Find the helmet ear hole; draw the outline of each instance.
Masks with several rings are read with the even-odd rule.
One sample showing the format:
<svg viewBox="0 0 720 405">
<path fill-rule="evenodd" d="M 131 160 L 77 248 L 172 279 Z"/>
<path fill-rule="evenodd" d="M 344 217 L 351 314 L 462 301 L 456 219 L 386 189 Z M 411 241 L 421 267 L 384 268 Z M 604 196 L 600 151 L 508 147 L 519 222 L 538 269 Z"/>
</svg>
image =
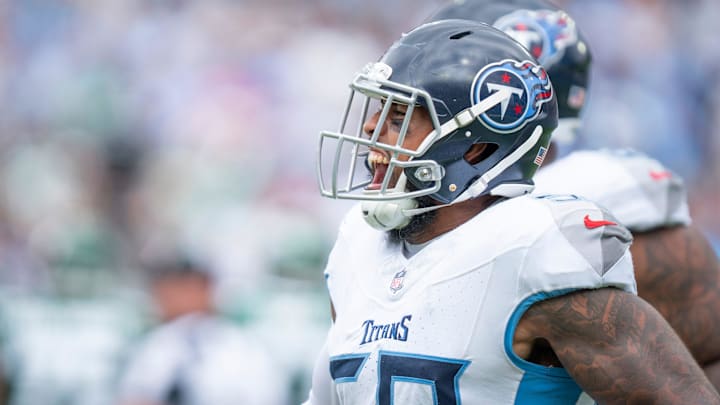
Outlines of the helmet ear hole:
<svg viewBox="0 0 720 405">
<path fill-rule="evenodd" d="M 470 165 L 475 165 L 481 162 L 490 156 L 496 151 L 498 150 L 499 146 L 493 143 L 475 143 L 466 151 L 463 157 Z"/>
</svg>

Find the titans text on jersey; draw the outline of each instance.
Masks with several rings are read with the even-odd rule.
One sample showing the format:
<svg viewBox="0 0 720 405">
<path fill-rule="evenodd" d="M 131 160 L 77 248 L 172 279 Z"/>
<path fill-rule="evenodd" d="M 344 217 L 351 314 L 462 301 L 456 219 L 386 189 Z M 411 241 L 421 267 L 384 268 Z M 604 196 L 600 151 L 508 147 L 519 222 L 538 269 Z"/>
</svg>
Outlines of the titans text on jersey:
<svg viewBox="0 0 720 405">
<path fill-rule="evenodd" d="M 404 315 L 401 321 L 388 324 L 376 324 L 374 320 L 365 320 L 362 325 L 365 331 L 360 345 L 381 339 L 390 339 L 402 341 L 406 341 L 409 333 L 409 323 L 412 319 L 412 315 Z"/>
</svg>

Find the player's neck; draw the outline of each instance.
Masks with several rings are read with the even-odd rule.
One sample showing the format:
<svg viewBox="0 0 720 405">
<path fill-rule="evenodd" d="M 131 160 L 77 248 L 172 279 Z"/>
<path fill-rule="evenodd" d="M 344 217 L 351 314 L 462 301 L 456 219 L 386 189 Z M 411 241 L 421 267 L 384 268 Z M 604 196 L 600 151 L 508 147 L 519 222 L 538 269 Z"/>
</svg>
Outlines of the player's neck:
<svg viewBox="0 0 720 405">
<path fill-rule="evenodd" d="M 436 210 L 438 215 L 420 231 L 408 237 L 407 242 L 414 244 L 422 244 L 454 229 L 466 222 L 487 208 L 500 197 L 487 195 Z"/>
</svg>

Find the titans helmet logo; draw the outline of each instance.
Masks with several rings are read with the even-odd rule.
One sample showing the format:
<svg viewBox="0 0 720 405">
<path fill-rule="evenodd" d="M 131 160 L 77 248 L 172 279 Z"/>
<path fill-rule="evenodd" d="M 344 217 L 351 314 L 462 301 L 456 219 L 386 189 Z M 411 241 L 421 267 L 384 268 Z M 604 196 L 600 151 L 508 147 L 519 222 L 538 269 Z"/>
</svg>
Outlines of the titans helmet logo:
<svg viewBox="0 0 720 405">
<path fill-rule="evenodd" d="M 482 114 L 478 118 L 488 129 L 500 133 L 509 133 L 514 132 L 524 127 L 528 121 L 535 119 L 540 114 L 541 106 L 552 98 L 553 92 L 552 86 L 545 70 L 531 61 L 520 62 L 512 60 L 505 60 L 500 62 L 487 65 L 479 71 L 474 80 L 471 92 L 471 101 L 473 105 L 501 90 L 505 91 L 509 96 L 499 103 Z"/>
<path fill-rule="evenodd" d="M 498 19 L 492 26 L 506 33 L 518 41 L 544 66 L 550 66 L 562 58 L 567 48 L 578 41 L 577 29 L 574 21 L 564 11 L 536 10 L 517 10 Z"/>
</svg>

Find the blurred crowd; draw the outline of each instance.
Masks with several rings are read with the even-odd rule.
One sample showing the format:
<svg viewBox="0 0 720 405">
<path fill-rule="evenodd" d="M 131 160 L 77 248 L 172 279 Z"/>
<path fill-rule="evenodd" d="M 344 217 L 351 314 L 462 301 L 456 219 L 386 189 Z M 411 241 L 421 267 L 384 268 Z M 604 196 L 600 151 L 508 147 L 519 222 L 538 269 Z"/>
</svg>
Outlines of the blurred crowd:
<svg viewBox="0 0 720 405">
<path fill-rule="evenodd" d="M 346 204 L 320 198 L 315 181 L 315 155 L 320 129 L 336 129 L 349 92 L 347 85 L 355 72 L 378 56 L 396 37 L 424 20 L 443 0 L 202 0 L 0 0 L 0 374 L 10 385 L 8 404 L 114 404 L 122 371 L 138 338 L 160 321 L 144 263 L 174 250 L 201 259 L 215 279 L 213 297 L 219 314 L 264 346 L 277 365 L 286 403 L 298 403 L 306 393 L 310 369 L 330 319 L 321 271 Z M 590 42 L 595 61 L 582 147 L 632 147 L 652 155 L 683 176 L 690 191 L 692 216 L 720 250 L 720 163 L 716 157 L 720 152 L 720 48 L 708 27 L 720 21 L 720 3 L 714 0 L 568 0 L 558 3 L 566 7 Z"/>
</svg>

